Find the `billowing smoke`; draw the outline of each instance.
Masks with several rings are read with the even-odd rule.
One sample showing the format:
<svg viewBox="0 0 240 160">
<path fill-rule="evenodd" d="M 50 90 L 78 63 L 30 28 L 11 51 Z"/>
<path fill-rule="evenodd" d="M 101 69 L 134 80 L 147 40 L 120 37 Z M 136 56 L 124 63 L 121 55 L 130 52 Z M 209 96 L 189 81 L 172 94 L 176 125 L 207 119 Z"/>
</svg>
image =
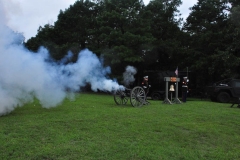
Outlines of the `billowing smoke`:
<svg viewBox="0 0 240 160">
<path fill-rule="evenodd" d="M 17 34 L 7 27 L 0 23 L 0 115 L 7 114 L 16 108 L 34 100 L 34 98 L 37 98 L 43 107 L 47 108 L 56 106 L 62 102 L 68 95 L 68 91 L 79 91 L 79 89 L 87 84 L 90 84 L 93 91 L 101 90 L 110 92 L 123 87 L 113 80 L 106 78 L 111 71 L 110 67 L 104 67 L 103 65 L 96 55 L 87 49 L 80 52 L 76 63 L 63 64 L 71 55 L 71 52 L 63 59 L 62 63 L 53 63 L 50 59 L 48 50 L 42 47 L 36 54 L 26 49 L 22 44 L 24 38 L 21 34 Z"/>
<path fill-rule="evenodd" d="M 123 82 L 125 86 L 129 86 L 131 83 L 135 81 L 134 75 L 137 73 L 136 67 L 135 69 L 133 66 L 127 66 L 125 72 L 123 74 Z"/>
</svg>

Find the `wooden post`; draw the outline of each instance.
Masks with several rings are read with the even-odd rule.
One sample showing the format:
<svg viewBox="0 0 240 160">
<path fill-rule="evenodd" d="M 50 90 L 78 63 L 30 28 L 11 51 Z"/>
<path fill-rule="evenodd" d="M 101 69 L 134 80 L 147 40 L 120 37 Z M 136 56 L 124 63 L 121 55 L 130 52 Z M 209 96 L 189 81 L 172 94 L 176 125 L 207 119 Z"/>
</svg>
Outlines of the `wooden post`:
<svg viewBox="0 0 240 160">
<path fill-rule="evenodd" d="M 166 82 L 165 97 L 164 101 L 162 102 L 165 104 L 172 104 L 168 97 L 168 82 L 170 81 L 170 77 L 164 77 L 164 81 Z"/>
</svg>

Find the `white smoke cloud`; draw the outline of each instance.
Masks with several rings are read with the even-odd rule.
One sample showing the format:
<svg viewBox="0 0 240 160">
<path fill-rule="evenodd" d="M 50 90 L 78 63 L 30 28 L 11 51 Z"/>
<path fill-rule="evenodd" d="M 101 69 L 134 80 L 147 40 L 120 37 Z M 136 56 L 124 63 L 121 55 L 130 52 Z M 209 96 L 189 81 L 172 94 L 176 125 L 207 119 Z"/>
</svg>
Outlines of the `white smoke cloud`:
<svg viewBox="0 0 240 160">
<path fill-rule="evenodd" d="M 66 89 L 69 91 L 78 91 L 82 87 L 87 85 L 85 84 L 90 84 L 93 91 L 101 90 L 110 92 L 124 87 L 112 80 L 106 78 L 111 71 L 110 67 L 104 67 L 103 65 L 96 55 L 87 49 L 80 52 L 76 63 L 62 64 L 49 62 L 49 54 L 48 50 L 42 47 L 37 53 L 30 52 L 21 44 L 25 38 L 21 34 L 17 34 L 10 29 L 3 25 L 0 25 L 0 115 L 6 114 L 12 111 L 17 107 L 24 105 L 26 103 L 31 102 L 36 98 L 38 99 L 43 107 L 47 108 L 56 106 L 62 102 L 68 95 Z M 72 55 L 70 54 L 66 56 Z"/>
<path fill-rule="evenodd" d="M 123 82 L 125 86 L 131 85 L 129 84 L 135 81 L 135 80 L 134 76 L 137 72 L 136 68 L 132 66 L 127 66 L 125 72 L 123 74 Z"/>
<path fill-rule="evenodd" d="M 90 85 L 91 83 L 91 89 L 94 91 L 100 90 L 103 91 L 107 91 L 111 92 L 112 91 L 123 87 L 124 86 L 119 86 L 118 83 L 110 79 L 107 79 L 106 76 L 111 73 L 111 71 L 110 67 L 104 67 L 103 65 L 96 55 L 86 49 L 80 52 L 78 59 L 76 63 L 72 63 L 65 65 L 61 65 L 59 70 L 58 71 L 58 75 L 61 75 L 58 79 L 62 85 L 74 91 L 80 90 L 79 89 L 79 87 L 84 86 L 89 83 Z"/>
</svg>

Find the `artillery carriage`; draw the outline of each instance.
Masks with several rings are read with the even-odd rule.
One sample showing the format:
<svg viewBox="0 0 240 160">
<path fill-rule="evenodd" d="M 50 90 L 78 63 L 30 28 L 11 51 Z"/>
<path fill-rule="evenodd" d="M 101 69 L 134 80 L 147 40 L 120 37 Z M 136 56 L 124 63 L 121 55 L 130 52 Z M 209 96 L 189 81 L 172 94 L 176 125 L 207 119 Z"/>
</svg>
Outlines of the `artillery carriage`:
<svg viewBox="0 0 240 160">
<path fill-rule="evenodd" d="M 143 88 L 139 86 L 137 86 L 132 89 L 124 88 L 126 89 L 121 89 L 117 90 L 114 94 L 114 101 L 115 101 L 117 105 L 126 105 L 128 101 L 129 98 L 130 100 L 130 102 L 133 107 L 141 107 L 142 105 L 146 105 L 150 103 L 146 100 L 146 94 Z"/>
</svg>

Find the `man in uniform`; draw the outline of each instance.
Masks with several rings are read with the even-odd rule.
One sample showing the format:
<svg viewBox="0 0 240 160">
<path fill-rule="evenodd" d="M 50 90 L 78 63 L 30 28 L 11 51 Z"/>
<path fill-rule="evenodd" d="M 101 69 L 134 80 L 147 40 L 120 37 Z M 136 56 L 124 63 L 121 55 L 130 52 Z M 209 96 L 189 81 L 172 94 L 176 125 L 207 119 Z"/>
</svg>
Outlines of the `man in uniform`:
<svg viewBox="0 0 240 160">
<path fill-rule="evenodd" d="M 148 76 L 144 76 L 143 79 L 142 84 L 141 84 L 145 92 L 145 97 L 146 95 L 145 100 L 147 99 L 147 95 L 149 91 L 149 87 L 151 87 L 148 83 Z M 147 101 L 146 100 L 146 102 L 147 102 Z"/>
<path fill-rule="evenodd" d="M 182 88 L 182 101 L 185 102 L 186 102 L 187 94 L 188 90 L 188 86 L 186 85 L 188 85 L 188 81 L 187 77 L 183 77 Z"/>
<path fill-rule="evenodd" d="M 148 83 L 148 76 L 145 76 L 143 77 L 142 86 L 146 94 L 148 93 L 149 86 Z"/>
</svg>

